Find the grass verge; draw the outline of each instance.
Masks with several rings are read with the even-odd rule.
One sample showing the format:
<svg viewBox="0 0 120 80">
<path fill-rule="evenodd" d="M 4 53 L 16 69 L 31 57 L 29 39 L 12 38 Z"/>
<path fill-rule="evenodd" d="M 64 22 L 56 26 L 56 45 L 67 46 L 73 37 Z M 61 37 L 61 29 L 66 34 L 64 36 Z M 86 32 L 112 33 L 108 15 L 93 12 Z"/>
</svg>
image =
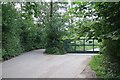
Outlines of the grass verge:
<svg viewBox="0 0 120 80">
<path fill-rule="evenodd" d="M 98 55 L 94 56 L 90 63 L 90 67 L 93 68 L 91 69 L 95 71 L 98 78 L 101 78 L 101 80 L 120 80 L 120 72 L 116 69 L 119 69 L 119 67 L 116 67 L 118 64 L 117 62 L 117 65 L 114 61 L 113 63 L 109 60 L 103 55 L 101 54 L 102 55 Z M 114 68 L 115 66 L 116 68 Z"/>
<path fill-rule="evenodd" d="M 102 55 L 97 55 L 95 56 L 94 56 L 90 63 L 90 67 L 93 68 L 91 69 L 95 71 L 98 78 L 104 78 L 106 73 L 105 72 L 105 68 L 103 67 L 104 63 L 103 65 L 104 56 Z"/>
</svg>

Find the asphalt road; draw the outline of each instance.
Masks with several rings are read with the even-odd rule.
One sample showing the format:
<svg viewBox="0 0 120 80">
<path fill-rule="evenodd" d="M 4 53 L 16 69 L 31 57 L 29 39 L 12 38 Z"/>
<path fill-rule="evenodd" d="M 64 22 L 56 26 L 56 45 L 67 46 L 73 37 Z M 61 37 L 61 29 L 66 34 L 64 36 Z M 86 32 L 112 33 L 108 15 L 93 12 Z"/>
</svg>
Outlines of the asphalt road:
<svg viewBox="0 0 120 80">
<path fill-rule="evenodd" d="M 43 54 L 44 50 L 40 49 L 41 50 L 36 50 L 25 53 L 17 57 L 11 59 L 2 63 L 2 77 L 5 78 L 86 78 L 87 75 L 85 74 L 81 74 L 86 67 L 89 63 L 93 55 L 89 54 L 73 54 L 57 55 L 51 55 Z"/>
</svg>

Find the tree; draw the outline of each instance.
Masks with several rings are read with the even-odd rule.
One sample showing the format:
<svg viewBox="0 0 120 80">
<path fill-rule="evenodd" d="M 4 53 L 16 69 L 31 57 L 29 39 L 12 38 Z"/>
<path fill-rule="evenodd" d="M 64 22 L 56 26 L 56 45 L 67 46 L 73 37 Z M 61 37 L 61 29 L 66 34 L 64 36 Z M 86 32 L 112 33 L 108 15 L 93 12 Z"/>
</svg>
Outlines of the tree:
<svg viewBox="0 0 120 80">
<path fill-rule="evenodd" d="M 64 54 L 65 53 L 62 39 L 63 33 L 64 31 L 62 29 L 64 25 L 63 24 L 62 18 L 60 14 L 59 14 L 57 10 L 58 9 L 57 5 L 58 7 L 57 3 L 55 3 L 51 2 L 50 5 L 50 12 L 49 25 L 48 23 L 49 26 L 47 28 L 47 37 L 45 38 L 47 38 L 46 53 L 53 54 Z"/>
<path fill-rule="evenodd" d="M 39 14 L 38 13 L 34 13 L 37 10 L 42 6 L 44 5 L 42 5 L 40 6 L 39 4 L 26 2 L 26 3 L 7 2 L 2 4 L 2 32 L 3 30 L 2 35 L 3 35 L 2 38 L 3 58 L 4 60 L 9 59 L 22 53 L 23 52 L 29 51 L 34 49 L 43 48 L 44 48 L 46 44 L 45 43 L 45 39 L 46 35 L 44 26 L 46 25 L 44 24 L 39 24 L 44 21 L 42 21 L 39 23 L 33 19 L 36 19 L 34 18 L 36 17 L 32 17 Z M 22 5 L 17 8 L 16 9 L 16 5 Z M 41 9 L 40 13 L 42 11 Z M 33 13 L 31 13 L 32 10 Z M 36 16 L 37 19 L 38 16 Z"/>
<path fill-rule="evenodd" d="M 3 50 L 2 48 L 3 52 L 3 55 L 2 55 L 4 59 L 9 59 L 7 58 L 15 56 L 21 53 L 22 52 L 22 48 L 21 47 L 19 34 L 20 32 L 20 25 L 18 25 L 19 23 L 19 16 L 14 7 L 14 4 L 12 3 L 8 3 L 6 4 L 2 4 L 2 44 Z"/>
</svg>

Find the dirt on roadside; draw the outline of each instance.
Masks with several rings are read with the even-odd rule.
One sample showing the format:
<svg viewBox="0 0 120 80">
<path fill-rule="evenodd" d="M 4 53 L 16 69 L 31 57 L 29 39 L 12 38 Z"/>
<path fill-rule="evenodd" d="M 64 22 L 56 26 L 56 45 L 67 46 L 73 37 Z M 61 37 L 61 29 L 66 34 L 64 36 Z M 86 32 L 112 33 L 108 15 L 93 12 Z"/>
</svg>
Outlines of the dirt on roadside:
<svg viewBox="0 0 120 80">
<path fill-rule="evenodd" d="M 95 71 L 92 70 L 88 64 L 86 67 L 82 72 L 82 73 L 79 74 L 85 75 L 86 78 L 97 78 Z"/>
</svg>

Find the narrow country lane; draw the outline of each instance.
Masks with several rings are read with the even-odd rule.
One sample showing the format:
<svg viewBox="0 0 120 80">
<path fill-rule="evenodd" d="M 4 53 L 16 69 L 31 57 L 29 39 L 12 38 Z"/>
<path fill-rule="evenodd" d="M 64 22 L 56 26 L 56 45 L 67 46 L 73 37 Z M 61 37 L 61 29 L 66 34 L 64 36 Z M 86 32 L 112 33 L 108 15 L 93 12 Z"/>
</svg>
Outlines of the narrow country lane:
<svg viewBox="0 0 120 80">
<path fill-rule="evenodd" d="M 38 50 L 36 50 L 28 52 L 19 56 L 9 60 L 2 63 L 2 77 L 5 78 L 85 78 L 88 76 L 85 74 L 83 74 L 83 72 L 88 65 L 93 55 L 87 54 L 77 54 L 79 55 L 73 54 L 57 55 L 51 55 L 43 54 L 44 50 L 42 49 Z"/>
</svg>

